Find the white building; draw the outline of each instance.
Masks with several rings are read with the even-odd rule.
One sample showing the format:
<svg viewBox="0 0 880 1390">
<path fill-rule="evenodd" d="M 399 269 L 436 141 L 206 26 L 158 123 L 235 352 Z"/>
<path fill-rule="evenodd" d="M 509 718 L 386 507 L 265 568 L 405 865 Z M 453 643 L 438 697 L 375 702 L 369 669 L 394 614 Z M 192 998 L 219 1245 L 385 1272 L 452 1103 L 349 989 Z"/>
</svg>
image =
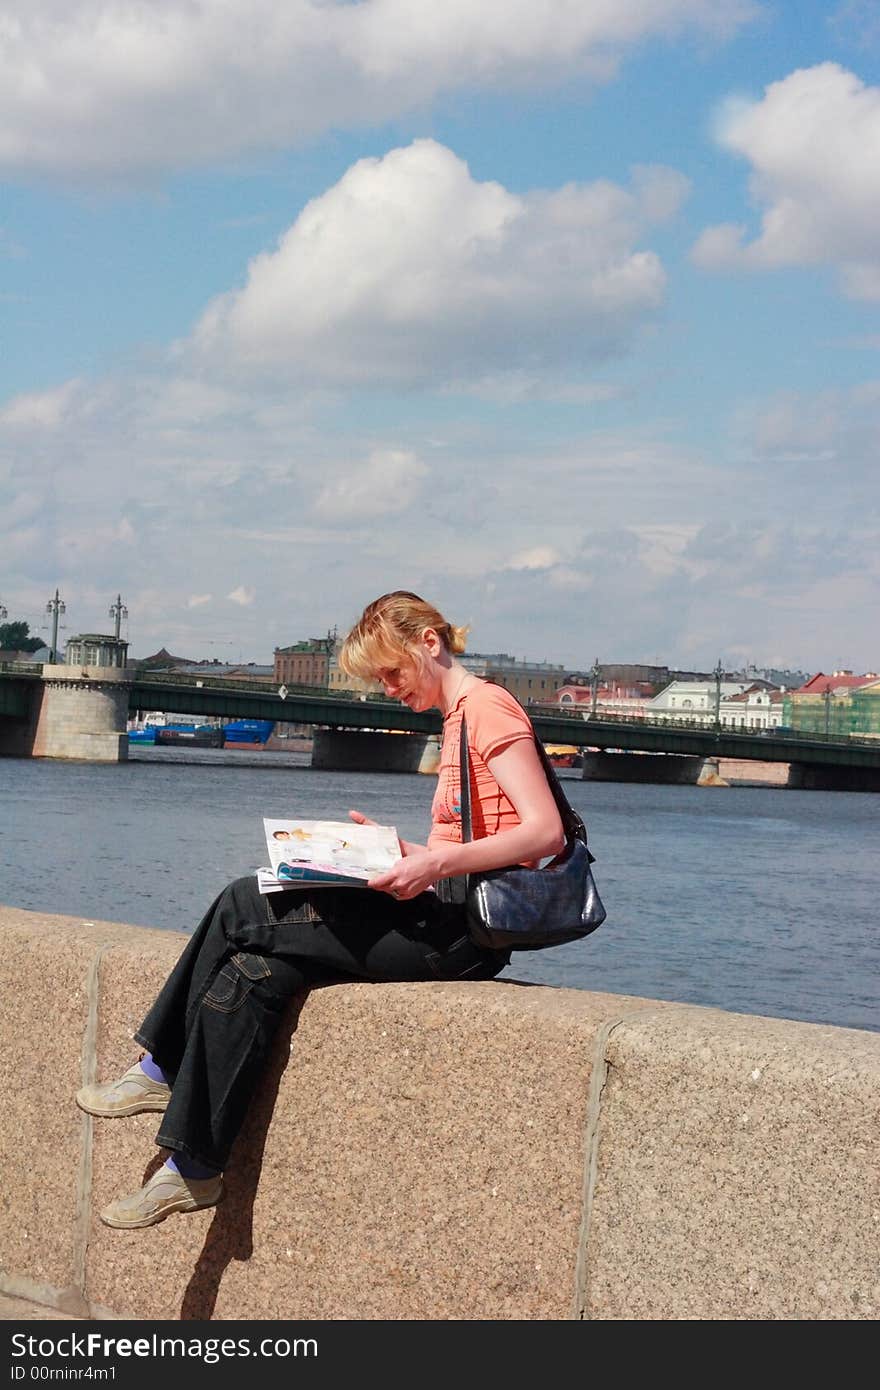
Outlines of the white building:
<svg viewBox="0 0 880 1390">
<path fill-rule="evenodd" d="M 764 681 L 722 681 L 720 685 L 720 703 L 718 713 L 721 727 L 733 729 L 762 729 L 779 727 L 783 721 L 783 689 L 777 689 Z M 704 725 L 715 723 L 717 686 L 714 681 L 695 682 L 674 681 L 646 705 L 645 718 L 664 721 L 693 722 Z"/>
<path fill-rule="evenodd" d="M 691 721 L 706 722 L 715 719 L 716 684 L 714 680 L 706 682 L 674 680 L 662 691 L 645 704 L 645 718 L 685 722 Z M 742 681 L 729 681 L 721 680 L 720 687 L 722 706 L 724 701 L 745 691 L 749 683 Z"/>
<path fill-rule="evenodd" d="M 777 729 L 783 722 L 784 689 L 770 689 L 760 684 L 754 684 L 742 692 L 721 701 L 720 712 L 721 726 L 733 729 Z"/>
</svg>

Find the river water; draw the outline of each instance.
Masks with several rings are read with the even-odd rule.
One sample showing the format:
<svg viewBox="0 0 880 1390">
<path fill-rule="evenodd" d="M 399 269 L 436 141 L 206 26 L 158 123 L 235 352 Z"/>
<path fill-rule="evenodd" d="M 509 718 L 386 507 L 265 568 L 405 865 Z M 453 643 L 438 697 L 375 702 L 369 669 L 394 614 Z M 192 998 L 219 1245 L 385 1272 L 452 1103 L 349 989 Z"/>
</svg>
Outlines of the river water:
<svg viewBox="0 0 880 1390">
<path fill-rule="evenodd" d="M 503 978 L 705 1005 L 735 1011 L 880 1031 L 880 853 L 880 795 L 797 791 L 758 787 L 709 788 L 584 782 L 562 773 L 566 792 L 588 825 L 596 878 L 609 918 L 588 940 L 542 952 L 516 953 Z M 312 771 L 307 754 L 142 748 L 132 749 L 129 763 L 106 765 L 18 759 L 0 759 L 0 902 L 25 909 L 188 931 L 225 882 L 266 862 L 262 816 L 344 819 L 350 806 L 396 828 L 403 838 L 425 840 L 435 778 L 422 775 Z"/>
</svg>

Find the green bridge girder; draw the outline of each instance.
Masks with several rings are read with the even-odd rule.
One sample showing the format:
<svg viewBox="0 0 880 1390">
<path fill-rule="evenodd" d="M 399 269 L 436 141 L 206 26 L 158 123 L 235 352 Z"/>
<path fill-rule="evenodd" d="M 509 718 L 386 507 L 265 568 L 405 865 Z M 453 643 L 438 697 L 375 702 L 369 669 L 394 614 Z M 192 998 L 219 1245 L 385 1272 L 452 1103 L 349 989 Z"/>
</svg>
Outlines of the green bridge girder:
<svg viewBox="0 0 880 1390">
<path fill-rule="evenodd" d="M 0 680 L 0 716 L 15 719 L 28 719 L 32 703 L 32 683 L 27 680 L 7 679 Z"/>
<path fill-rule="evenodd" d="M 732 732 L 590 719 L 533 712 L 533 723 L 541 741 L 593 748 L 800 763 L 816 765 L 880 769 L 880 746 L 751 732 Z M 319 694 L 290 693 L 284 700 L 273 690 L 213 688 L 153 680 L 135 682 L 130 691 L 129 709 L 219 717 L 265 719 L 356 730 L 396 730 L 424 734 L 439 733 L 443 724 L 438 711 L 417 713 L 396 702 Z"/>
<path fill-rule="evenodd" d="M 844 738 L 825 740 L 801 735 L 715 730 L 627 721 L 618 722 L 534 711 L 532 716 L 536 731 L 544 742 L 607 750 L 735 758 L 826 767 L 880 769 L 880 743 L 857 742 Z M 253 718 L 355 730 L 396 730 L 424 734 L 440 733 L 442 722 L 438 711 L 417 713 L 396 702 L 313 693 L 302 687 L 281 698 L 274 689 L 254 685 L 231 687 L 208 679 L 199 683 L 193 678 L 175 681 L 142 676 L 129 687 L 129 711 L 151 710 L 217 718 Z M 41 680 L 41 670 L 37 666 L 29 670 L 0 670 L 0 718 L 28 719 L 35 687 Z"/>
</svg>

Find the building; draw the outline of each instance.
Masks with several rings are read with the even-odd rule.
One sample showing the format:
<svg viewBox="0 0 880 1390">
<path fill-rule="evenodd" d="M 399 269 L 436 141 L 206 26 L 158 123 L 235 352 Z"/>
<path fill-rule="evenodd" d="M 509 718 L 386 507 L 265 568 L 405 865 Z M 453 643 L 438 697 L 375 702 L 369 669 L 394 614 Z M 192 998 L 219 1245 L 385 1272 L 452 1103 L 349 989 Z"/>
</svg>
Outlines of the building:
<svg viewBox="0 0 880 1390">
<path fill-rule="evenodd" d="M 851 695 L 852 725 L 850 732 L 863 737 L 880 738 L 880 677 L 853 690 Z"/>
<path fill-rule="evenodd" d="M 629 687 L 646 684 L 652 687 L 652 693 L 676 676 L 691 676 L 695 673 L 671 671 L 667 666 L 632 663 L 615 663 L 597 662 L 600 683 L 609 687 L 617 685 Z M 577 685 L 590 685 L 593 675 L 593 671 L 570 671 L 566 678 L 566 683 Z"/>
<path fill-rule="evenodd" d="M 653 684 L 649 681 L 640 681 L 633 684 L 625 684 L 619 681 L 603 681 L 596 687 L 595 713 L 598 718 L 644 717 L 647 706 L 653 696 Z M 591 688 L 580 683 L 563 684 L 557 691 L 553 702 L 563 709 L 570 711 L 576 709 L 585 716 L 591 714 L 593 709 L 593 692 Z"/>
<path fill-rule="evenodd" d="M 190 677 L 203 678 L 207 677 L 228 682 L 259 682 L 274 686 L 274 671 L 272 666 L 252 662 L 244 663 L 222 663 L 218 661 L 180 665 L 174 668 L 178 674 Z"/>
<path fill-rule="evenodd" d="M 490 654 L 466 653 L 458 657 L 464 667 L 472 673 L 506 688 L 523 704 L 554 701 L 557 688 L 563 683 L 566 668 L 544 662 L 527 662 L 503 653 Z M 338 665 L 338 643 L 330 656 L 328 685 L 331 692 L 344 691 L 367 695 L 382 695 L 383 689 L 379 682 L 368 682 L 346 675 Z"/>
<path fill-rule="evenodd" d="M 70 638 L 66 644 L 65 657 L 65 664 L 72 666 L 91 667 L 125 667 L 128 663 L 128 642 L 113 635 L 97 634 L 81 634 Z"/>
<path fill-rule="evenodd" d="M 714 680 L 701 681 L 673 680 L 660 692 L 646 703 L 645 712 L 647 719 L 676 722 L 696 722 L 703 723 L 714 720 L 719 687 Z M 751 683 L 721 679 L 720 696 L 721 701 L 742 693 Z"/>
<path fill-rule="evenodd" d="M 251 681 L 272 684 L 274 679 L 272 666 L 252 662 L 226 663 L 215 658 L 207 661 L 199 661 L 189 658 L 174 657 L 163 648 L 152 656 L 133 663 L 141 669 L 153 673 L 172 673 L 188 677 L 209 678 L 226 682 Z"/>
<path fill-rule="evenodd" d="M 789 690 L 798 689 L 808 681 L 808 674 L 799 670 L 765 667 L 760 667 L 748 663 L 741 671 L 731 671 L 729 674 L 732 679 L 742 679 L 749 683 L 757 681 L 761 681 L 782 689 Z"/>
<path fill-rule="evenodd" d="M 796 732 L 830 737 L 880 733 L 880 714 L 877 702 L 880 697 L 880 678 L 875 671 L 856 676 L 851 670 L 842 669 L 828 674 L 819 672 L 800 688 L 789 692 L 785 701 L 784 724 Z"/>
<path fill-rule="evenodd" d="M 131 664 L 142 670 L 151 670 L 162 671 L 199 664 L 192 658 L 185 658 L 174 656 L 163 647 L 153 654 L 145 658 L 133 659 Z"/>
<path fill-rule="evenodd" d="M 545 662 L 533 662 L 521 661 L 507 654 L 499 653 L 493 654 L 467 653 L 459 658 L 464 667 L 473 674 L 492 681 L 508 690 L 524 705 L 555 700 L 556 691 L 565 681 L 566 667 Z"/>
<path fill-rule="evenodd" d="M 328 663 L 328 687 L 331 693 L 342 693 L 362 695 L 383 695 L 383 688 L 378 681 L 366 681 L 360 678 L 349 675 L 342 670 L 338 662 L 338 655 L 342 645 L 341 641 L 337 640 L 329 654 Z"/>
<path fill-rule="evenodd" d="M 279 684 L 315 686 L 325 689 L 329 687 L 330 663 L 335 644 L 333 638 L 311 638 L 289 646 L 276 648 L 274 652 L 274 681 Z"/>
<path fill-rule="evenodd" d="M 755 682 L 742 692 L 721 699 L 719 712 L 720 724 L 732 730 L 778 729 L 784 725 L 784 690 L 771 688 L 763 682 Z"/>
</svg>

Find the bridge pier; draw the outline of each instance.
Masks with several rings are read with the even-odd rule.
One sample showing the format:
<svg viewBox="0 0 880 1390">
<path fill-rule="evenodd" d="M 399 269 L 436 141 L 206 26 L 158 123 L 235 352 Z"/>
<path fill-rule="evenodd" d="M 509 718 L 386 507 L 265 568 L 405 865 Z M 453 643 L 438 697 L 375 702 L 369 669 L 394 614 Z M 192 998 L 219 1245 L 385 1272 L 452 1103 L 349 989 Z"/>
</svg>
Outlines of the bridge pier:
<svg viewBox="0 0 880 1390">
<path fill-rule="evenodd" d="M 436 751 L 436 741 L 431 736 L 354 730 L 315 729 L 311 765 L 315 768 L 325 770 L 400 772 L 436 771 L 436 763 L 430 768 L 432 751 Z"/>
<path fill-rule="evenodd" d="M 0 755 L 82 760 L 93 762 L 115 762 L 127 759 L 128 749 L 127 725 L 128 693 L 135 673 L 127 668 L 97 667 L 76 667 L 58 664 L 43 666 L 42 679 L 31 685 L 30 712 L 26 718 L 0 723 Z"/>
<path fill-rule="evenodd" d="M 880 769 L 860 766 L 801 764 L 792 762 L 787 785 L 791 788 L 815 790 L 880 792 Z"/>
<path fill-rule="evenodd" d="M 694 785 L 699 781 L 706 761 L 702 756 L 658 753 L 631 753 L 591 752 L 585 751 L 583 755 L 582 780 L 661 784 Z"/>
</svg>

